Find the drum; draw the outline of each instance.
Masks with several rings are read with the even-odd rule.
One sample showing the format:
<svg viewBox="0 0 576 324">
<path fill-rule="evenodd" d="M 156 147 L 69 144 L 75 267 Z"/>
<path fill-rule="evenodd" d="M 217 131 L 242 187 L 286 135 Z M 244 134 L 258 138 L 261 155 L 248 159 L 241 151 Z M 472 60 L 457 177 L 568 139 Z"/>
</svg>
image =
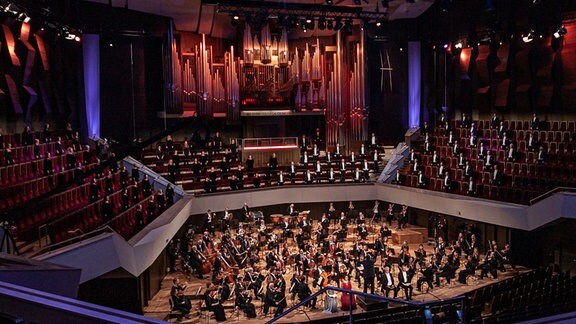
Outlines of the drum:
<svg viewBox="0 0 576 324">
<path fill-rule="evenodd" d="M 478 278 L 474 275 L 468 275 L 466 278 L 466 284 L 470 286 L 475 285 L 476 285 L 477 279 Z"/>
<path fill-rule="evenodd" d="M 270 215 L 271 221 L 273 224 L 277 224 L 281 222 L 282 220 L 282 216 L 284 215 L 280 214 L 272 214 Z"/>
</svg>

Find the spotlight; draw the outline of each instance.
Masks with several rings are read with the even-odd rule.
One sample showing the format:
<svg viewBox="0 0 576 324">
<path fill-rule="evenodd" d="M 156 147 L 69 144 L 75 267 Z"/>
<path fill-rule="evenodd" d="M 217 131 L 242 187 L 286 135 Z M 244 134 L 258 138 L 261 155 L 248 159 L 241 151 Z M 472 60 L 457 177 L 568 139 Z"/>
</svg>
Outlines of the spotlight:
<svg viewBox="0 0 576 324">
<path fill-rule="evenodd" d="M 325 30 L 327 26 L 326 25 L 326 19 L 325 17 L 321 17 L 320 19 L 319 17 L 318 24 L 318 29 L 321 30 Z"/>
<path fill-rule="evenodd" d="M 329 5 L 333 5 L 333 0 L 326 0 L 326 4 Z"/>
<path fill-rule="evenodd" d="M 457 41 L 459 42 L 455 43 L 454 47 L 457 49 L 461 49 L 463 48 L 463 44 L 462 41 Z"/>
<path fill-rule="evenodd" d="M 233 26 L 237 26 L 239 21 L 239 16 L 237 15 L 233 15 L 231 18 L 231 25 Z"/>
<path fill-rule="evenodd" d="M 341 20 L 341 18 L 336 18 L 335 25 L 334 23 L 334 27 L 333 29 L 337 31 L 338 30 L 342 29 L 344 25 L 343 24 Z"/>
<path fill-rule="evenodd" d="M 525 43 L 528 43 L 533 41 L 534 39 L 534 30 L 531 30 L 527 35 L 522 37 L 522 41 Z"/>
<path fill-rule="evenodd" d="M 376 24 L 377 27 L 380 27 L 382 25 L 381 21 L 377 21 Z"/>
<path fill-rule="evenodd" d="M 239 16 L 236 14 L 234 15 L 233 16 L 233 20 L 239 20 Z"/>
<path fill-rule="evenodd" d="M 77 42 L 80 42 L 81 40 L 80 36 L 75 36 L 74 40 Z"/>
<path fill-rule="evenodd" d="M 553 34 L 555 38 L 559 38 L 567 34 L 567 29 L 563 26 L 562 26 Z"/>
<path fill-rule="evenodd" d="M 312 17 L 308 17 L 306 20 L 307 26 L 308 29 L 312 29 L 312 31 L 315 27 L 314 19 Z"/>
<path fill-rule="evenodd" d="M 449 45 L 448 43 L 445 43 L 443 46 L 444 49 L 448 49 Z"/>
<path fill-rule="evenodd" d="M 347 34 L 351 34 L 352 32 L 352 19 L 347 19 L 345 22 L 345 31 Z"/>
</svg>

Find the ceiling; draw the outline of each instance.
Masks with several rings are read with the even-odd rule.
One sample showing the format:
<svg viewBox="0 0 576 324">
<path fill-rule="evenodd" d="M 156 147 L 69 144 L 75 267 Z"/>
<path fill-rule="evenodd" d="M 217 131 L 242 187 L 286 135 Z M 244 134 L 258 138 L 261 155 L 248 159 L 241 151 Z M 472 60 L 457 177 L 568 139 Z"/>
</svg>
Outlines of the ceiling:
<svg viewBox="0 0 576 324">
<path fill-rule="evenodd" d="M 86 0 L 106 4 L 111 3 L 113 7 L 123 7 L 127 4 L 129 9 L 173 18 L 177 29 L 181 31 L 188 31 L 198 33 L 202 33 L 221 38 L 233 38 L 237 35 L 235 29 L 231 24 L 229 13 L 218 13 L 218 5 L 204 4 L 202 0 Z M 362 7 L 363 12 L 387 12 L 387 20 L 409 19 L 418 17 L 434 4 L 434 0 L 415 0 L 413 4 L 403 0 L 389 1 L 389 9 L 382 8 L 382 0 L 362 0 L 360 6 L 356 5 L 353 0 L 334 0 L 333 7 L 344 7 L 355 8 Z M 264 7 L 266 3 L 275 4 L 309 4 L 326 6 L 326 0 L 265 0 L 256 2 Z M 294 37 L 306 36 L 304 37 L 330 35 L 334 32 L 327 30 L 321 31 L 316 29 L 305 34 L 300 31 L 298 35 L 290 35 Z M 358 19 L 354 23 L 359 24 L 362 22 Z M 243 2 L 238 0 L 238 4 Z M 207 1 L 213 3 L 216 1 Z"/>
</svg>

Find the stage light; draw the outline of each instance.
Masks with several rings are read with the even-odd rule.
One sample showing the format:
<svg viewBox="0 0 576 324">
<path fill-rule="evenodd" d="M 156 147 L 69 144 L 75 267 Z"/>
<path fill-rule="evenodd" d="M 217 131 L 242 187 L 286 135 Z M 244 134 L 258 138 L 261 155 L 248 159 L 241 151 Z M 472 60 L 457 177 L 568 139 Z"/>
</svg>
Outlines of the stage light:
<svg viewBox="0 0 576 324">
<path fill-rule="evenodd" d="M 318 29 L 321 30 L 325 30 L 327 26 L 326 25 L 326 18 L 324 17 L 320 17 L 318 21 Z"/>
<path fill-rule="evenodd" d="M 525 43 L 528 43 L 533 41 L 534 37 L 534 32 L 532 29 L 528 34 L 522 37 L 522 41 Z"/>
<path fill-rule="evenodd" d="M 449 45 L 450 44 L 445 43 L 443 46 L 444 49 L 448 49 Z"/>
<path fill-rule="evenodd" d="M 309 24 L 312 22 L 312 18 L 311 17 L 307 17 L 306 19 L 306 23 Z"/>
<path fill-rule="evenodd" d="M 306 19 L 307 29 L 309 29 L 313 30 L 315 27 L 315 23 L 313 18 L 311 17 L 309 17 Z"/>
<path fill-rule="evenodd" d="M 454 47 L 457 49 L 461 49 L 463 48 L 463 44 L 462 41 L 457 41 L 459 42 L 455 43 Z"/>
<path fill-rule="evenodd" d="M 562 26 L 553 34 L 555 38 L 559 38 L 567 34 L 567 29 L 563 26 Z"/>
<path fill-rule="evenodd" d="M 239 21 L 239 16 L 237 15 L 233 15 L 231 18 L 231 25 L 233 26 L 237 26 Z"/>
<path fill-rule="evenodd" d="M 333 29 L 337 31 L 338 30 L 342 29 L 343 25 L 344 26 L 341 20 L 341 18 L 336 18 L 335 25 L 334 23 L 334 27 Z"/>
<path fill-rule="evenodd" d="M 375 25 L 378 27 L 379 27 L 383 24 L 382 23 L 381 21 L 377 21 Z"/>
<path fill-rule="evenodd" d="M 326 0 L 326 4 L 329 5 L 333 5 L 333 0 Z"/>
<path fill-rule="evenodd" d="M 81 40 L 80 36 L 75 36 L 74 40 L 77 42 L 80 42 Z"/>
<path fill-rule="evenodd" d="M 347 34 L 351 34 L 352 32 L 352 23 L 353 23 L 352 19 L 347 19 L 345 22 L 345 31 Z"/>
<path fill-rule="evenodd" d="M 332 20 L 328 20 L 326 26 L 328 30 L 333 30 L 334 26 L 334 21 Z"/>
</svg>

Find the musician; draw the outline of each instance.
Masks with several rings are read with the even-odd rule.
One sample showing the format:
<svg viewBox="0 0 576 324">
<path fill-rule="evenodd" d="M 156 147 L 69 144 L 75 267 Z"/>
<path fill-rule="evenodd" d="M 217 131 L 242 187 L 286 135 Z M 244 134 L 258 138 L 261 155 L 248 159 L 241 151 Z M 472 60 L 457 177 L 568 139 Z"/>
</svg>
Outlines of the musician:
<svg viewBox="0 0 576 324">
<path fill-rule="evenodd" d="M 363 267 L 363 272 L 362 276 L 364 280 L 364 288 L 363 293 L 367 293 L 368 288 L 370 288 L 370 293 L 374 295 L 374 287 L 375 271 L 374 266 L 375 262 L 375 258 L 370 254 L 368 253 L 365 258 L 361 263 Z"/>
<path fill-rule="evenodd" d="M 510 143 L 507 152 L 507 160 L 510 162 L 514 162 L 516 158 L 516 150 L 514 146 L 514 143 Z"/>
<path fill-rule="evenodd" d="M 205 303 L 208 310 L 214 313 L 215 317 L 218 322 L 222 322 L 227 320 L 225 312 L 221 302 L 221 299 L 219 295 L 217 286 L 213 285 L 208 288 L 204 298 L 205 298 Z"/>
<path fill-rule="evenodd" d="M 397 298 L 398 292 L 400 288 L 399 287 L 395 285 L 395 282 L 393 277 L 390 272 L 390 267 L 386 266 L 385 265 L 384 270 L 381 274 L 380 279 L 381 287 L 381 291 L 383 294 L 384 292 L 386 297 L 389 297 L 390 290 L 394 292 L 393 298 Z"/>
<path fill-rule="evenodd" d="M 176 310 L 182 312 L 186 318 L 190 318 L 189 314 L 192 307 L 191 304 L 190 299 L 183 293 L 186 286 L 181 284 L 180 283 L 178 278 L 173 278 L 173 285 L 171 289 L 171 293 L 170 293 L 173 304 L 173 310 Z"/>
<path fill-rule="evenodd" d="M 287 209 L 287 215 L 293 216 L 297 216 L 298 214 L 298 212 L 295 207 L 293 203 L 291 203 Z"/>
<path fill-rule="evenodd" d="M 464 260 L 465 264 L 465 269 L 461 270 L 458 274 L 458 281 L 463 284 L 467 284 L 467 277 L 471 275 L 474 275 L 476 270 L 476 265 L 472 260 L 472 256 L 470 255 Z"/>
<path fill-rule="evenodd" d="M 311 160 L 308 155 L 307 151 L 304 151 L 302 158 L 301 156 L 300 165 L 301 165 L 305 168 L 307 168 L 309 163 Z"/>
<path fill-rule="evenodd" d="M 419 172 L 418 170 L 418 176 L 417 181 L 419 189 L 420 188 L 426 188 L 428 183 L 427 179 L 421 169 Z"/>
<path fill-rule="evenodd" d="M 210 209 L 208 209 L 206 215 L 204 227 L 204 231 L 209 231 L 207 232 L 213 233 L 213 216 L 214 216 Z"/>
<path fill-rule="evenodd" d="M 539 118 L 536 113 L 534 113 L 531 122 L 531 129 L 534 130 L 538 130 L 540 127 L 540 122 Z"/>
<path fill-rule="evenodd" d="M 192 248 L 188 256 L 189 264 L 192 268 L 196 270 L 197 276 L 201 279 L 203 279 L 203 275 L 202 266 L 206 259 L 203 255 L 198 249 L 197 246 L 192 246 Z"/>
<path fill-rule="evenodd" d="M 420 277 L 417 281 L 417 290 L 421 292 L 422 283 L 427 283 L 428 287 L 430 290 L 433 288 L 433 284 L 434 274 L 436 271 L 436 269 L 433 263 L 429 261 L 426 261 L 425 265 L 426 266 L 419 271 L 422 273 L 422 277 Z"/>
<path fill-rule="evenodd" d="M 360 223 L 358 226 L 358 233 L 362 240 L 366 240 L 366 239 L 368 235 L 368 231 L 365 223 Z"/>
<path fill-rule="evenodd" d="M 443 277 L 446 279 L 447 284 L 450 284 L 450 280 L 453 276 L 452 268 L 448 260 L 445 260 L 442 265 L 439 272 L 436 272 L 436 286 L 440 288 L 440 278 Z"/>
<path fill-rule="evenodd" d="M 500 252 L 502 258 L 500 266 L 500 270 L 504 272 L 504 265 L 507 264 L 511 265 L 512 269 L 515 269 L 515 264 L 512 259 L 511 255 L 512 253 L 510 244 L 506 244 L 504 249 Z"/>
<path fill-rule="evenodd" d="M 392 226 L 392 222 L 394 219 L 394 205 L 393 203 L 389 203 L 387 211 L 386 220 L 388 224 L 388 226 Z"/>
<path fill-rule="evenodd" d="M 424 267 L 427 254 L 426 250 L 424 249 L 423 244 L 420 244 L 418 248 L 415 252 L 416 259 L 415 257 L 415 259 L 421 267 Z"/>
<path fill-rule="evenodd" d="M 293 237 L 293 233 L 291 229 L 293 228 L 287 217 L 285 217 L 284 220 L 284 222 L 280 224 L 280 228 L 284 230 L 283 236 L 286 238 L 291 237 Z"/>
<path fill-rule="evenodd" d="M 453 146 L 452 150 L 453 156 L 456 156 L 460 154 L 461 153 L 461 149 L 459 143 L 459 142 L 457 139 Z"/>
<path fill-rule="evenodd" d="M 487 276 L 489 272 L 495 280 L 497 277 L 497 268 L 498 266 L 495 252 L 490 250 L 487 254 L 483 264 L 480 266 L 481 272 L 480 279 L 482 279 Z"/>
<path fill-rule="evenodd" d="M 412 300 L 412 296 L 413 288 L 411 283 L 413 275 L 409 272 L 408 271 L 408 267 L 409 266 L 405 265 L 401 267 L 401 270 L 398 275 L 399 285 L 400 288 L 403 289 L 407 300 L 409 301 Z"/>
<path fill-rule="evenodd" d="M 236 306 L 244 312 L 248 318 L 255 318 L 256 316 L 255 306 L 252 302 L 252 297 L 250 294 L 250 288 L 249 290 L 250 282 L 249 278 L 245 277 L 236 285 L 236 298 L 235 302 Z"/>
<path fill-rule="evenodd" d="M 538 146 L 538 142 L 537 141 L 532 133 L 530 133 L 528 139 L 526 143 L 526 149 L 530 152 L 534 152 Z"/>
<path fill-rule="evenodd" d="M 449 171 L 446 171 L 443 183 L 444 190 L 447 192 L 451 192 L 452 190 L 453 182 L 451 177 Z"/>
<path fill-rule="evenodd" d="M 503 121 L 500 121 L 500 123 L 497 129 L 497 135 L 499 139 L 501 139 L 507 131 Z"/>
<path fill-rule="evenodd" d="M 266 295 L 264 303 L 264 314 L 267 315 L 270 306 L 276 307 L 276 311 L 274 317 L 278 316 L 284 312 L 284 308 L 287 306 L 284 289 L 282 286 L 283 278 L 280 277 L 276 279 L 268 284 L 267 289 Z"/>
<path fill-rule="evenodd" d="M 400 230 L 406 227 L 406 226 L 408 222 L 408 216 L 407 211 L 408 207 L 407 205 L 403 205 L 402 208 L 402 212 L 401 210 L 400 217 L 398 223 L 398 229 Z"/>
<path fill-rule="evenodd" d="M 376 259 L 379 254 L 381 257 L 383 261 L 386 251 L 387 246 L 386 241 L 384 237 L 381 232 L 376 241 L 374 245 L 374 249 L 376 254 Z"/>
<path fill-rule="evenodd" d="M 485 147 L 483 142 L 481 142 L 480 141 L 477 155 L 477 159 L 481 160 L 485 160 L 484 159 L 487 153 L 487 151 L 486 147 Z"/>
<path fill-rule="evenodd" d="M 297 295 L 299 300 L 302 301 L 306 299 L 311 296 L 312 293 L 310 288 L 306 282 L 306 279 L 304 275 L 300 275 L 298 278 L 298 284 L 295 288 Z M 318 308 L 316 306 L 317 298 L 314 298 L 304 305 L 305 307 L 309 307 L 314 310 Z"/>
</svg>

